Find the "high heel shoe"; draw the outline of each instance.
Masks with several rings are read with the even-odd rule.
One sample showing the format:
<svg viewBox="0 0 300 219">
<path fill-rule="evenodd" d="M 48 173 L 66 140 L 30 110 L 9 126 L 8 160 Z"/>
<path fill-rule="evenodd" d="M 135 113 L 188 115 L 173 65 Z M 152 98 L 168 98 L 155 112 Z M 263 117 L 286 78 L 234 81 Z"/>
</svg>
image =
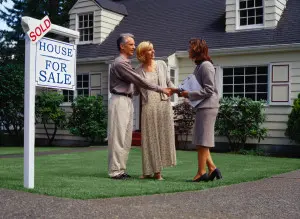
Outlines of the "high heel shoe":
<svg viewBox="0 0 300 219">
<path fill-rule="evenodd" d="M 215 177 L 217 180 L 218 180 L 223 178 L 219 169 L 217 167 L 208 177 L 210 181 L 213 181 Z"/>
<path fill-rule="evenodd" d="M 205 181 L 205 182 L 209 181 L 209 178 L 207 173 L 204 174 L 200 176 L 200 177 L 193 180 L 187 180 L 187 182 L 196 182 Z"/>
</svg>

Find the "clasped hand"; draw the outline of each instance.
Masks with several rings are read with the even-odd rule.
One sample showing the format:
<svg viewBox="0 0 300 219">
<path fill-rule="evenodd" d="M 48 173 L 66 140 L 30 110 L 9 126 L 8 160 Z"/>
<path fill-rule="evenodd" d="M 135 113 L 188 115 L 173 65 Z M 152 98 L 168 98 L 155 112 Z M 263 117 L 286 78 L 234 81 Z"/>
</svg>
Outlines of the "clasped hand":
<svg viewBox="0 0 300 219">
<path fill-rule="evenodd" d="M 164 88 L 163 91 L 163 93 L 170 97 L 172 95 L 175 93 L 177 93 L 179 97 L 183 97 L 188 98 L 188 91 L 185 91 L 178 88 Z"/>
</svg>

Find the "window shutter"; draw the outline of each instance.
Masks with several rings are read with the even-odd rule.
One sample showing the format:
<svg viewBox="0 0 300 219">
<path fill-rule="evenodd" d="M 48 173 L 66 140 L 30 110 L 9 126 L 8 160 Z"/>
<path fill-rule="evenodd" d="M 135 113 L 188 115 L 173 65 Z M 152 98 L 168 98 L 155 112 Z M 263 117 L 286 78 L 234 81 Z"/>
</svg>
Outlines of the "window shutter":
<svg viewBox="0 0 300 219">
<path fill-rule="evenodd" d="M 101 72 L 91 72 L 90 75 L 90 95 L 93 96 L 101 95 Z"/>
<path fill-rule="evenodd" d="M 175 86 L 177 87 L 178 85 L 178 68 L 176 68 L 168 66 L 168 72 L 170 79 Z M 172 95 L 170 98 L 172 105 L 176 105 L 178 101 L 178 96 L 176 95 Z"/>
<path fill-rule="evenodd" d="M 270 71 L 269 78 L 269 104 L 272 105 L 290 105 L 291 103 L 291 85 L 290 81 L 291 75 L 291 65 L 288 63 L 272 63 L 274 64 L 270 64 L 269 73 Z"/>
<path fill-rule="evenodd" d="M 222 68 L 219 66 L 214 66 L 215 72 L 215 81 L 219 96 L 221 99 L 223 92 L 223 83 L 222 78 L 223 80 L 223 75 Z"/>
</svg>

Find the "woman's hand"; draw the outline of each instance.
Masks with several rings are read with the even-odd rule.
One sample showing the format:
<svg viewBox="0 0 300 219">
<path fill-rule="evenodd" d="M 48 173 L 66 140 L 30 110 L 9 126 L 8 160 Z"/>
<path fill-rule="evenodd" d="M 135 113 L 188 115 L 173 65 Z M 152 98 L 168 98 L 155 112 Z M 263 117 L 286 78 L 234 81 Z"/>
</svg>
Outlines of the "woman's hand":
<svg viewBox="0 0 300 219">
<path fill-rule="evenodd" d="M 181 97 L 189 98 L 189 92 L 187 91 L 183 91 L 179 93 L 178 96 Z"/>
</svg>

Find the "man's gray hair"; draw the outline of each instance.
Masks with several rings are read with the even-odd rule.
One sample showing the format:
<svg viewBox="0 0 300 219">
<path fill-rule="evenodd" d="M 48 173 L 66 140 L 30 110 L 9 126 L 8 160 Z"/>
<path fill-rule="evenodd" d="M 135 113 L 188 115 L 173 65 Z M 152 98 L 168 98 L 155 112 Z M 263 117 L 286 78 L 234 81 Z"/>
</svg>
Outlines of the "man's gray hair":
<svg viewBox="0 0 300 219">
<path fill-rule="evenodd" d="M 120 52 L 121 47 L 120 49 L 120 45 L 126 43 L 126 39 L 129 37 L 134 38 L 134 35 L 130 33 L 122 33 L 117 40 L 117 47 Z"/>
</svg>

